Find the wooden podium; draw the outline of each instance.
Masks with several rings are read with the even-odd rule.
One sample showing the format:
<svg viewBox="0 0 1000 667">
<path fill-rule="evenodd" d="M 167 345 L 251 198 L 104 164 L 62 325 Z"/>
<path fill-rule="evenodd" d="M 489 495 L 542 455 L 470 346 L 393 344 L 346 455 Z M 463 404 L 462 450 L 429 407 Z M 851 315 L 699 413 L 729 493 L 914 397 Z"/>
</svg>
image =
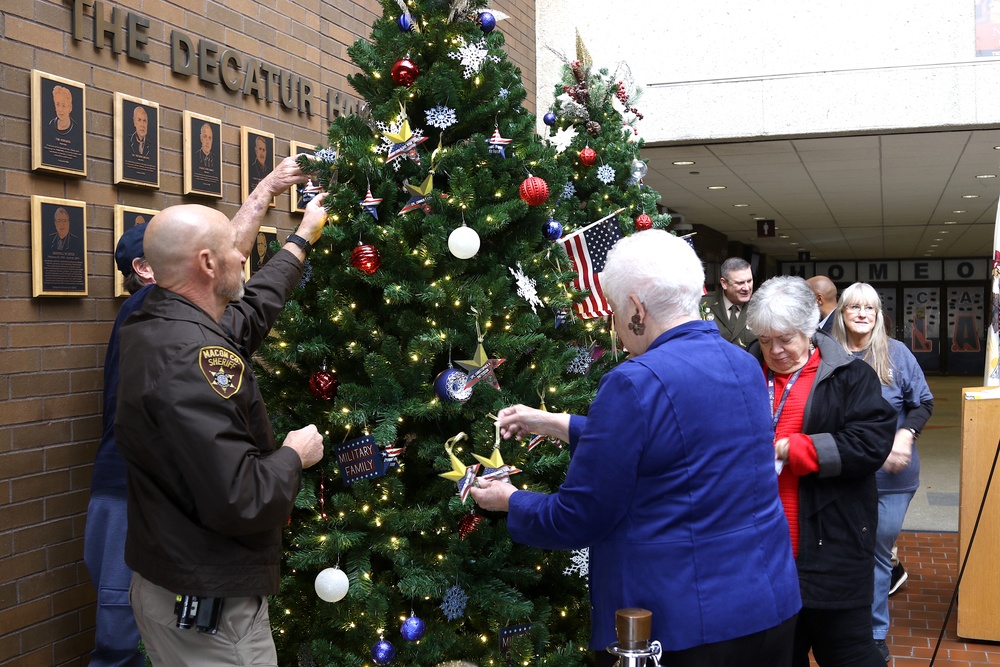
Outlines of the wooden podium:
<svg viewBox="0 0 1000 667">
<path fill-rule="evenodd" d="M 959 591 L 957 613 L 957 634 L 963 638 L 1000 641 L 1000 559 L 1000 469 L 994 475 Z M 959 569 L 966 554 L 1000 438 L 1000 390 L 996 387 L 963 388 L 962 406 L 959 535 Z"/>
</svg>

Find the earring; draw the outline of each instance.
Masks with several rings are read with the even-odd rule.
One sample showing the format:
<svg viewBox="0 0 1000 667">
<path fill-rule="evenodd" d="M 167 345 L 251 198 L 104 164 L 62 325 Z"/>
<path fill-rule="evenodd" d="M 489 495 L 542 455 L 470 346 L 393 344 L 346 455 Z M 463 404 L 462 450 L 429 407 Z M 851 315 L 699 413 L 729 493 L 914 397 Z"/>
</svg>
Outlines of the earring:
<svg viewBox="0 0 1000 667">
<path fill-rule="evenodd" d="M 629 330 L 635 334 L 639 336 L 643 336 L 646 328 L 645 324 L 640 321 L 640 317 L 638 311 L 633 315 L 629 324 L 628 325 Z"/>
</svg>

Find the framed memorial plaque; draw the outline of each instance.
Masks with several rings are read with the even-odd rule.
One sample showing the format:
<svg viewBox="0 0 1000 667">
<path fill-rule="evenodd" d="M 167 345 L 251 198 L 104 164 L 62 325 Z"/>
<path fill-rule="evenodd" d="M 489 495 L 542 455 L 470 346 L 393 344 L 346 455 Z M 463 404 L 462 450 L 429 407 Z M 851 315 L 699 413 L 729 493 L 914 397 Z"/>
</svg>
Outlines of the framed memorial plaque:
<svg viewBox="0 0 1000 667">
<path fill-rule="evenodd" d="M 308 189 L 317 182 L 311 181 L 304 185 L 294 184 L 290 191 L 290 202 L 289 211 L 293 213 L 303 213 L 305 210 L 305 206 L 314 194 Z M 295 141 L 290 141 L 290 155 L 306 154 L 310 156 L 315 156 L 316 150 L 314 146 Z M 303 192 L 307 193 L 305 200 L 303 197 Z"/>
<path fill-rule="evenodd" d="M 255 239 L 255 243 L 245 264 L 245 277 L 247 280 L 261 268 L 276 252 L 272 247 L 277 240 L 277 229 L 273 227 L 261 226 Z"/>
<path fill-rule="evenodd" d="M 32 195 L 31 202 L 32 250 L 32 274 L 33 296 L 61 296 L 84 297 L 88 295 L 86 202 Z"/>
<path fill-rule="evenodd" d="M 117 249 L 118 243 L 123 234 L 130 229 L 138 225 L 146 224 L 159 211 L 148 209 L 119 205 L 115 205 L 114 230 L 114 243 L 113 248 Z M 114 293 L 115 297 L 127 296 L 129 294 L 124 290 L 122 275 L 115 264 L 114 269 Z"/>
<path fill-rule="evenodd" d="M 246 200 L 262 179 L 274 169 L 274 159 L 275 139 L 273 134 L 268 133 L 241 126 L 241 184 L 242 202 Z M 269 205 L 273 208 L 276 204 L 273 197 Z"/>
<path fill-rule="evenodd" d="M 73 176 L 87 176 L 86 145 L 86 88 L 84 84 L 36 70 L 31 71 L 31 113 L 32 169 Z"/>
<path fill-rule="evenodd" d="M 221 161 L 221 120 L 187 111 L 183 111 L 183 128 L 184 194 L 194 194 L 222 198 Z"/>
<path fill-rule="evenodd" d="M 115 92 L 114 121 L 115 151 L 114 168 L 115 178 L 114 182 L 153 188 L 158 188 L 160 172 L 159 157 L 159 105 L 154 102 L 132 97 Z"/>
</svg>

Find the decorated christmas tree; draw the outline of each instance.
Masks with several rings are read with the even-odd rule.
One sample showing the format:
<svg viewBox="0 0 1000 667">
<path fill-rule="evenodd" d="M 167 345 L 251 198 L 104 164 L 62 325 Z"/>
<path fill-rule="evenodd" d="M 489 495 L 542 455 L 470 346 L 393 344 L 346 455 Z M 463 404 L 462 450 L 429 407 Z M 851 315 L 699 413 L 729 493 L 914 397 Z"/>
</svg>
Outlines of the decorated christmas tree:
<svg viewBox="0 0 1000 667">
<path fill-rule="evenodd" d="M 634 83 L 628 66 L 621 62 L 614 71 L 595 68 L 586 46 L 577 34 L 575 59 L 571 60 L 553 50 L 564 62 L 562 80 L 556 89 L 554 106 L 543 116 L 544 123 L 550 127 L 548 141 L 558 152 L 557 163 L 570 169 L 571 177 L 555 207 L 555 219 L 569 232 L 612 212 L 621 212 L 621 226 L 624 233 L 654 228 L 665 228 L 670 222 L 670 215 L 658 213 L 656 205 L 661 195 L 641 183 L 648 167 L 639 155 L 644 142 L 638 135 L 637 123 L 644 117 L 636 106 L 642 90 Z"/>
<path fill-rule="evenodd" d="M 574 200 L 564 192 L 573 174 L 535 134 L 535 117 L 521 107 L 526 95 L 519 73 L 503 51 L 502 16 L 477 0 L 413 0 L 405 5 L 385 0 L 369 40 L 356 42 L 348 51 L 360 72 L 348 80 L 365 101 L 361 114 L 338 117 L 329 129 L 328 143 L 307 166 L 326 195 L 329 223 L 311 255 L 304 278 L 258 358 L 258 373 L 278 435 L 314 422 L 326 436 L 326 457 L 304 473 L 302 489 L 288 527 L 281 593 L 272 601 L 271 616 L 282 664 L 348 667 L 393 663 L 409 665 L 586 664 L 589 623 L 585 552 L 547 552 L 512 543 L 502 514 L 478 513 L 465 492 L 474 475 L 505 477 L 519 487 L 550 493 L 563 481 L 569 451 L 551 440 L 500 441 L 493 416 L 504 407 L 519 403 L 585 414 L 599 378 L 616 357 L 599 305 L 584 313 L 574 306 L 589 294 L 573 287 L 579 271 L 599 272 L 599 251 L 572 265 L 550 220 Z M 572 228 L 595 222 L 608 246 L 620 231 L 616 220 L 593 209 L 574 213 Z"/>
</svg>

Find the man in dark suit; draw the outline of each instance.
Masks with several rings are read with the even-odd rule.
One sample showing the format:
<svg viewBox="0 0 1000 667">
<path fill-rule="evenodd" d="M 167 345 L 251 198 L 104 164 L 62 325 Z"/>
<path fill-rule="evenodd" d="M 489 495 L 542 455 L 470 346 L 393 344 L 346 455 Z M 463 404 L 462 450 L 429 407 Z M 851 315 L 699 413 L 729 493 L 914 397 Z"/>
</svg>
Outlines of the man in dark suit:
<svg viewBox="0 0 1000 667">
<path fill-rule="evenodd" d="M 714 320 L 723 338 L 744 348 L 756 339 L 756 335 L 746 327 L 746 310 L 753 292 L 753 274 L 749 263 L 740 257 L 726 259 L 721 268 L 720 288 L 716 293 L 704 296 L 702 300 L 702 310 L 705 319 Z"/>
<path fill-rule="evenodd" d="M 831 335 L 833 334 L 833 328 L 834 318 L 831 316 L 836 309 L 837 303 L 837 288 L 827 276 L 822 275 L 818 275 L 811 278 L 806 281 L 810 286 L 815 295 L 820 312 L 821 318 L 818 328 Z"/>
</svg>

